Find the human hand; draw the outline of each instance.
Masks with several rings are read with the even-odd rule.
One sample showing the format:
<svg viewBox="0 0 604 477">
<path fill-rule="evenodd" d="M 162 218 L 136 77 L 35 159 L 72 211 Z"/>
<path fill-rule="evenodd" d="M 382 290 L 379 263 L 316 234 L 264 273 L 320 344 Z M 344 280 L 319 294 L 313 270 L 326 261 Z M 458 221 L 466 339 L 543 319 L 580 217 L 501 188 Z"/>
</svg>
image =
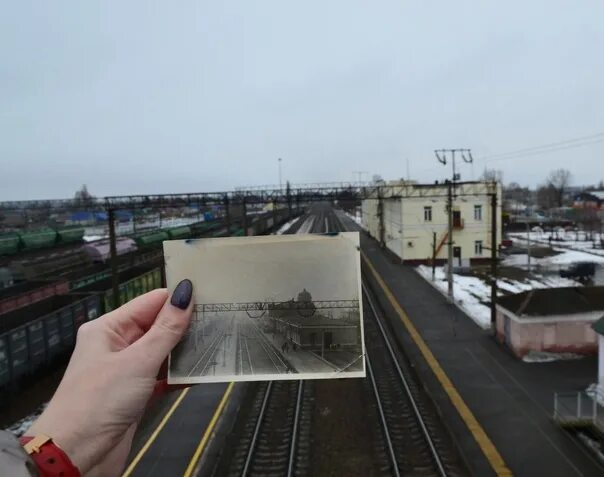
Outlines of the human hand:
<svg viewBox="0 0 604 477">
<path fill-rule="evenodd" d="M 76 346 L 64 376 L 54 396 L 45 410 L 25 435 L 47 434 L 63 449 L 83 475 L 119 475 L 123 469 L 130 449 L 135 430 L 154 389 L 166 389 L 165 384 L 157 380 L 158 373 L 165 359 L 187 330 L 192 316 L 192 283 L 184 279 L 175 289 L 169 302 L 167 289 L 158 289 L 136 298 L 117 309 L 80 327 L 77 335 Z"/>
</svg>

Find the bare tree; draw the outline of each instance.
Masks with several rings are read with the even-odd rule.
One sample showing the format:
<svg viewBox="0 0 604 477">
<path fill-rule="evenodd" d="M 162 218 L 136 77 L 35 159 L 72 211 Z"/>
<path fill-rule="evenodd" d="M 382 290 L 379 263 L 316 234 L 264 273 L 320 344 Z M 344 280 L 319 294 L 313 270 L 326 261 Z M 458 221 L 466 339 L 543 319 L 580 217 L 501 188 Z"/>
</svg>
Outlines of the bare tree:
<svg viewBox="0 0 604 477">
<path fill-rule="evenodd" d="M 93 202 L 94 198 L 89 192 L 86 185 L 87 184 L 83 184 L 81 188 L 77 190 L 75 194 L 74 199 L 77 205 L 84 206 L 90 205 Z"/>
<path fill-rule="evenodd" d="M 537 192 L 537 203 L 539 207 L 545 210 L 549 210 L 555 207 L 558 203 L 558 192 L 555 187 L 550 184 L 546 184 L 538 187 Z"/>
<path fill-rule="evenodd" d="M 566 169 L 560 169 L 552 171 L 548 177 L 546 182 L 546 186 L 550 189 L 555 192 L 555 206 L 562 207 L 564 203 L 564 195 L 570 185 L 572 176 L 570 172 Z"/>
<path fill-rule="evenodd" d="M 503 181 L 503 173 L 501 170 L 493 169 L 485 169 L 483 173 L 479 179 L 483 181 L 496 182 L 502 183 Z"/>
</svg>

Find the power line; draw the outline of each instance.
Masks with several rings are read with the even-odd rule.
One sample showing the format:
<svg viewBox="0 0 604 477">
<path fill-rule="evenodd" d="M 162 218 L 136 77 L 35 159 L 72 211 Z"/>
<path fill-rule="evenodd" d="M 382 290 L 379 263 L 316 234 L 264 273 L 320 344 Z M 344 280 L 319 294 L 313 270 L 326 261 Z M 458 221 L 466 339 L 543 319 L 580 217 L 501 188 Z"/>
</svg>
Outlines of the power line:
<svg viewBox="0 0 604 477">
<path fill-rule="evenodd" d="M 503 153 L 494 154 L 489 156 L 482 157 L 481 159 L 486 162 L 522 157 L 550 152 L 599 143 L 604 141 L 604 132 L 599 133 L 567 140 L 550 143 L 542 145 L 529 147 Z"/>
</svg>

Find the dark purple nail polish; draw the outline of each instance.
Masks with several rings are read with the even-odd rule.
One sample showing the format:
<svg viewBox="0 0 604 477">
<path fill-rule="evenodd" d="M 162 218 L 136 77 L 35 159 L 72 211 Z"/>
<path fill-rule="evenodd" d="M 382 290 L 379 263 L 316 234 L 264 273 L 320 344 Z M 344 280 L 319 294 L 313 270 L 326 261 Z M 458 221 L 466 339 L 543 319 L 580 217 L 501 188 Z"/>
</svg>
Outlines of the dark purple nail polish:
<svg viewBox="0 0 604 477">
<path fill-rule="evenodd" d="M 178 284 L 173 293 L 170 302 L 172 305 L 184 310 L 188 307 L 192 297 L 192 282 L 188 279 L 184 279 Z"/>
</svg>

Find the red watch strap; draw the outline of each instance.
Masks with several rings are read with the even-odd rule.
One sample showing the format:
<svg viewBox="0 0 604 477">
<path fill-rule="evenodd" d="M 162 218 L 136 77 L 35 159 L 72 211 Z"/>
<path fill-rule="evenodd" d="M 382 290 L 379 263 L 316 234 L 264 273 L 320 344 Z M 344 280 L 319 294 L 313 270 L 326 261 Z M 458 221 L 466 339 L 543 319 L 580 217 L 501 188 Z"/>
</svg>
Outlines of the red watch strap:
<svg viewBox="0 0 604 477">
<path fill-rule="evenodd" d="M 40 477 L 81 477 L 79 470 L 71 461 L 64 451 L 49 438 L 40 436 L 40 437 L 23 436 L 19 440 L 35 463 L 40 473 Z M 30 442 L 35 440 L 40 442 Z"/>
</svg>

